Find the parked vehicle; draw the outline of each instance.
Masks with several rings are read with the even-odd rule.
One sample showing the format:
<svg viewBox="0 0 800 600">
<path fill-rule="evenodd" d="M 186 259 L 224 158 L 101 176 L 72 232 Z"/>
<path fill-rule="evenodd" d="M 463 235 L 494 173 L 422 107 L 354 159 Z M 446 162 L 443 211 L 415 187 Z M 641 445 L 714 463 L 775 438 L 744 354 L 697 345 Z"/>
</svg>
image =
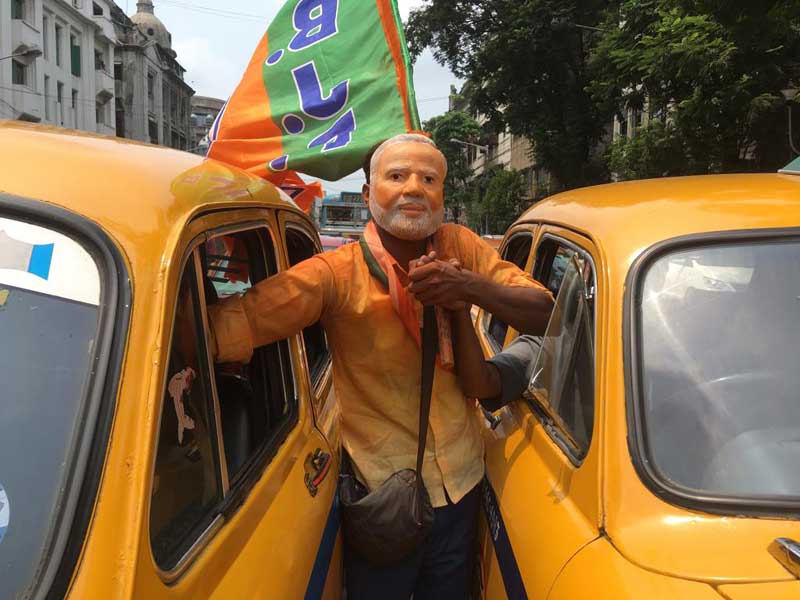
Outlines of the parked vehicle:
<svg viewBox="0 0 800 600">
<path fill-rule="evenodd" d="M 144 598 L 148 599 L 340 597 L 341 555 L 335 502 L 338 439 L 328 346 L 319 324 L 292 338 L 258 349 L 250 365 L 214 365 L 209 357 L 206 307 L 322 250 L 312 222 L 273 186 L 242 171 L 186 153 L 122 140 L 4 121 L 0 123 L 0 376 L 3 385 L 0 419 L 0 598 Z"/>
<path fill-rule="evenodd" d="M 481 573 L 484 598 L 615 599 L 800 599 L 800 416 L 800 361 L 795 350 L 800 336 L 800 174 L 780 174 L 691 177 L 614 184 L 566 192 L 536 204 L 508 230 L 500 253 L 545 284 L 558 299 L 525 396 L 500 412 L 500 426 L 486 429 L 487 482 L 483 487 Z M 482 310 L 475 325 L 487 356 L 496 353 L 518 334 Z"/>
</svg>

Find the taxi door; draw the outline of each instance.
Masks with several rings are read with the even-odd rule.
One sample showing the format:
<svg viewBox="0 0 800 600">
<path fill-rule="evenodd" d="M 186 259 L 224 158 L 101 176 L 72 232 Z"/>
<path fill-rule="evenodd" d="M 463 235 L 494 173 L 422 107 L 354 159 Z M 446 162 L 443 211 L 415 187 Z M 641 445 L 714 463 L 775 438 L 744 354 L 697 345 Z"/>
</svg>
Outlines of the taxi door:
<svg viewBox="0 0 800 600">
<path fill-rule="evenodd" d="M 167 351 L 157 392 L 162 401 L 153 430 L 153 470 L 146 526 L 141 540 L 139 564 L 133 597 L 150 599 L 245 598 L 339 598 L 341 587 L 338 565 L 333 564 L 338 527 L 335 450 L 315 426 L 312 404 L 313 395 L 301 334 L 256 350 L 249 364 L 214 364 L 210 358 L 207 307 L 287 268 L 284 236 L 273 209 L 244 208 L 217 212 L 196 219 L 188 225 L 169 273 L 164 344 Z"/>
<path fill-rule="evenodd" d="M 535 278 L 550 289 L 557 301 L 545 336 L 539 340 L 540 350 L 532 371 L 532 381 L 524 397 L 501 410 L 499 427 L 485 430 L 487 477 L 483 485 L 483 525 L 481 531 L 481 572 L 484 598 L 546 598 L 560 570 L 580 549 L 599 536 L 600 521 L 599 441 L 595 429 L 595 379 L 596 365 L 594 349 L 596 314 L 604 308 L 597 300 L 596 249 L 589 240 L 573 232 L 551 226 L 541 226 L 537 232 L 531 259 L 526 261 Z M 499 329 L 492 329 L 493 318 L 489 316 L 478 322 L 478 334 L 488 355 L 497 350 Z M 512 242 L 523 233 L 511 231 L 504 249 L 513 249 Z M 506 342 L 516 333 L 508 332 Z"/>
</svg>

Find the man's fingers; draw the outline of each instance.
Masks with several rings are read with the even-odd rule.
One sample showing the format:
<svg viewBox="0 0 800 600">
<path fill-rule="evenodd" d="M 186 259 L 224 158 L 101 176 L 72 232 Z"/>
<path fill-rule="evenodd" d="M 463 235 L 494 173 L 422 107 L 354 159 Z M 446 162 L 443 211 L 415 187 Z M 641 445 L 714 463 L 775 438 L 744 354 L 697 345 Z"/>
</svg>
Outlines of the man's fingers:
<svg viewBox="0 0 800 600">
<path fill-rule="evenodd" d="M 419 281 L 427 278 L 436 273 L 440 272 L 442 263 L 439 261 L 417 266 L 409 275 L 412 281 Z"/>
<path fill-rule="evenodd" d="M 460 270 L 462 269 L 462 265 L 459 259 L 455 258 L 451 258 L 448 262 L 454 267 Z"/>
</svg>

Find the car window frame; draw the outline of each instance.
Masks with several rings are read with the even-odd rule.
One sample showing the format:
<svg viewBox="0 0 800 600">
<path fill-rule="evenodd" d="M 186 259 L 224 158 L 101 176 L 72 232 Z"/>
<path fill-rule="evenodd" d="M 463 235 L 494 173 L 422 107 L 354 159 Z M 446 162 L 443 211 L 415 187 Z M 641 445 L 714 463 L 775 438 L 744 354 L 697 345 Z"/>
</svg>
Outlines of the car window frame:
<svg viewBox="0 0 800 600">
<path fill-rule="evenodd" d="M 532 272 L 534 265 L 533 258 L 535 250 L 537 246 L 537 228 L 534 224 L 533 228 L 529 226 L 517 228 L 510 232 L 498 252 L 502 260 L 510 262 L 505 256 L 511 245 L 514 240 L 524 237 L 529 237 L 531 244 L 524 267 L 514 264 L 527 274 Z M 508 343 L 511 336 L 512 340 L 516 336 L 512 327 L 507 324 L 506 335 L 503 343 L 498 343 L 496 339 L 491 333 L 491 327 L 493 318 L 493 314 L 484 310 L 481 319 L 481 329 L 484 337 L 492 350 L 495 354 L 501 352 Z"/>
<path fill-rule="evenodd" d="M 120 250 L 112 239 L 99 225 L 80 215 L 63 208 L 37 200 L 0 192 L 0 207 L 5 217 L 47 228 L 67 236 L 81 245 L 93 257 L 101 282 L 101 299 L 98 318 L 97 343 L 92 356 L 94 367 L 88 379 L 84 397 L 83 416 L 87 418 L 75 432 L 70 468 L 66 471 L 65 490 L 49 528 L 39 566 L 34 579 L 26 591 L 26 597 L 62 597 L 67 593 L 80 558 L 95 508 L 110 440 L 121 380 L 133 305 L 133 290 L 128 266 Z"/>
<path fill-rule="evenodd" d="M 544 231 L 538 240 L 534 249 L 534 262 L 532 270 L 537 281 L 542 281 L 538 278 L 543 275 L 549 275 L 550 271 L 542 271 L 539 262 L 538 253 L 543 244 L 549 241 L 566 246 L 582 256 L 590 266 L 594 285 L 588 291 L 592 296 L 591 314 L 591 344 L 594 408 L 592 427 L 593 434 L 586 448 L 582 453 L 574 442 L 574 436 L 564 425 L 559 415 L 550 406 L 543 403 L 527 390 L 523 394 L 524 400 L 543 427 L 553 442 L 574 467 L 579 468 L 583 465 L 593 446 L 597 437 L 594 433 L 600 412 L 599 407 L 597 353 L 598 325 L 598 291 L 598 274 L 595 262 L 590 251 L 576 242 L 550 231 Z M 570 357 L 571 369 L 573 368 L 577 350 L 577 344 L 573 349 Z"/>
<path fill-rule="evenodd" d="M 198 300 L 196 308 L 195 324 L 201 337 L 200 344 L 205 350 L 202 367 L 204 378 L 207 373 L 214 430 L 212 438 L 215 464 L 220 478 L 222 498 L 213 508 L 214 517 L 192 542 L 172 567 L 163 569 L 154 556 L 149 528 L 151 494 L 148 499 L 146 534 L 150 556 L 155 570 L 161 580 L 168 585 L 175 583 L 189 571 L 202 551 L 210 544 L 236 510 L 244 504 L 253 487 L 271 463 L 278 450 L 298 424 L 300 408 L 297 370 L 291 350 L 289 338 L 285 341 L 287 348 L 286 356 L 293 389 L 289 399 L 291 415 L 249 459 L 233 487 L 228 477 L 221 419 L 221 412 L 209 341 L 210 332 L 200 247 L 213 237 L 250 231 L 263 231 L 271 243 L 276 271 L 273 276 L 285 270 L 280 258 L 280 246 L 276 238 L 272 221 L 247 218 L 232 224 L 203 227 L 185 245 L 174 285 L 179 286 L 189 261 L 194 260 L 195 290 Z M 174 342 L 178 294 L 174 294 L 173 305 L 167 309 L 172 316 L 169 340 L 166 346 L 164 362 L 168 364 Z M 155 423 L 160 427 L 165 404 L 164 397 L 168 375 L 164 370 L 158 390 L 160 406 Z M 152 459 L 149 490 L 152 495 L 159 439 L 157 433 L 151 440 Z M 262 246 L 265 271 L 269 273 L 266 253 L 268 249 Z M 203 223 L 202 215 L 195 220 Z"/>
<path fill-rule="evenodd" d="M 786 497 L 762 498 L 745 498 L 706 494 L 697 494 L 660 477 L 650 462 L 642 417 L 642 373 L 641 324 L 638 315 L 642 289 L 650 266 L 658 259 L 678 251 L 741 243 L 772 243 L 789 242 L 800 243 L 800 227 L 791 228 L 753 229 L 709 232 L 674 237 L 655 243 L 639 254 L 630 267 L 626 276 L 623 303 L 623 334 L 624 372 L 628 450 L 635 470 L 642 483 L 655 495 L 678 507 L 723 516 L 786 517 L 800 515 L 800 497 L 788 501 Z"/>
<path fill-rule="evenodd" d="M 286 261 L 289 269 L 292 265 L 288 251 L 288 241 L 285 233 L 292 230 L 307 237 L 312 243 L 315 249 L 315 256 L 324 252 L 318 236 L 311 233 L 312 229 L 294 214 L 287 211 L 280 211 L 279 220 L 283 233 L 286 252 Z M 315 396 L 325 387 L 326 379 L 330 376 L 332 368 L 332 355 L 330 345 L 325 334 L 325 343 L 327 351 L 327 356 L 325 364 L 316 374 L 312 373 L 308 358 L 303 331 L 299 337 L 308 372 L 311 388 Z"/>
</svg>

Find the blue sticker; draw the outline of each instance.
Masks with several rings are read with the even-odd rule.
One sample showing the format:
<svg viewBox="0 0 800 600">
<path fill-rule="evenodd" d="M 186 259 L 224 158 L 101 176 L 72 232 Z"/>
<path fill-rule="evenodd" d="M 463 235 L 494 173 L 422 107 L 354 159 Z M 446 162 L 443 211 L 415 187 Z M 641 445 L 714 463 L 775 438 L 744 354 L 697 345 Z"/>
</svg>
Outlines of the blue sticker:
<svg viewBox="0 0 800 600">
<path fill-rule="evenodd" d="M 2 541 L 8 528 L 10 517 L 10 504 L 4 489 L 0 484 L 0 544 Z"/>
<path fill-rule="evenodd" d="M 32 250 L 28 267 L 28 272 L 48 281 L 53 254 L 54 244 L 47 244 L 45 245 L 34 245 Z"/>
</svg>

